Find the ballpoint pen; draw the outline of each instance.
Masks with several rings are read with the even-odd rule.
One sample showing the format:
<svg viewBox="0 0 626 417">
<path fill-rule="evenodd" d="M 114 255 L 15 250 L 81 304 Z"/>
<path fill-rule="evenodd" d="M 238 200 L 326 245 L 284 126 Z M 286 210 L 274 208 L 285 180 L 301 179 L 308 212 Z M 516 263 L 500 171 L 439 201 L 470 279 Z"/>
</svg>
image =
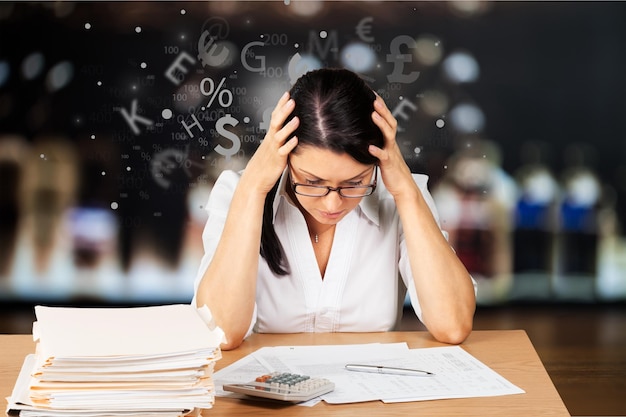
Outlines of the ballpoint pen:
<svg viewBox="0 0 626 417">
<path fill-rule="evenodd" d="M 376 365 L 354 364 L 348 364 L 344 366 L 346 370 L 353 371 L 374 373 L 385 374 L 397 375 L 418 376 L 434 376 L 435 374 L 431 372 L 422 370 L 405 368 L 392 367 Z"/>
</svg>

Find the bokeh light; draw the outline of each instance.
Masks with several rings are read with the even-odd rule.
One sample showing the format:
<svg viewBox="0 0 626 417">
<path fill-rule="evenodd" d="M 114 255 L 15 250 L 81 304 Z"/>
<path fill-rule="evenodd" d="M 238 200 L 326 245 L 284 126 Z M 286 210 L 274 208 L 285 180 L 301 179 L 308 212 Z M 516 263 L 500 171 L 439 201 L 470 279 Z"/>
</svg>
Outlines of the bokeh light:
<svg viewBox="0 0 626 417">
<path fill-rule="evenodd" d="M 447 77 L 454 82 L 459 83 L 464 83 L 473 82 L 478 80 L 480 71 L 478 63 L 474 57 L 470 53 L 458 51 L 451 54 L 444 60 L 443 65 L 444 70 Z"/>
</svg>

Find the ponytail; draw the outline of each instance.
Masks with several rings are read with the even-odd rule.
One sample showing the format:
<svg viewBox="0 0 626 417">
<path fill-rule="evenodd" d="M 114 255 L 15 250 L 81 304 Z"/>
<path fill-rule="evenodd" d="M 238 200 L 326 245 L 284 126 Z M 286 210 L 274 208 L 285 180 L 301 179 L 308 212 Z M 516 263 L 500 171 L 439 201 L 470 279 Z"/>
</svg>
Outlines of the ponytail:
<svg viewBox="0 0 626 417">
<path fill-rule="evenodd" d="M 280 180 L 278 180 L 266 196 L 264 206 L 260 250 L 260 254 L 266 261 L 271 271 L 275 274 L 281 276 L 287 275 L 289 272 L 286 262 L 282 246 L 277 237 L 273 224 L 273 219 L 274 215 L 273 208 L 273 204 L 278 188 Z"/>
</svg>

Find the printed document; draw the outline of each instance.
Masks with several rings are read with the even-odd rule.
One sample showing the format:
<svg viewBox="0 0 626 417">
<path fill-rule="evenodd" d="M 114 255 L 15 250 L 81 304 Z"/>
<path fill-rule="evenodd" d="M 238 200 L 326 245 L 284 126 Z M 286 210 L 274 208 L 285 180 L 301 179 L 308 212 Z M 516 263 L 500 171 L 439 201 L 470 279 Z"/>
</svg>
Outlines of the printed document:
<svg viewBox="0 0 626 417">
<path fill-rule="evenodd" d="M 314 346 L 283 346 L 262 348 L 214 374 L 217 396 L 232 396 L 221 389 L 223 384 L 247 382 L 267 372 L 291 372 L 330 379 L 335 385 L 335 390 L 321 397 L 325 402 L 336 404 L 380 400 L 386 402 L 400 402 L 508 395 L 525 393 L 522 389 L 516 386 L 478 360 L 459 346 L 451 346 L 415 349 L 409 349 L 405 343 L 383 344 L 371 344 Z M 344 368 L 347 363 L 354 363 L 425 370 L 436 374 L 432 376 L 391 375 L 348 371 Z M 313 405 L 317 402 L 313 400 L 305 405 Z"/>
</svg>

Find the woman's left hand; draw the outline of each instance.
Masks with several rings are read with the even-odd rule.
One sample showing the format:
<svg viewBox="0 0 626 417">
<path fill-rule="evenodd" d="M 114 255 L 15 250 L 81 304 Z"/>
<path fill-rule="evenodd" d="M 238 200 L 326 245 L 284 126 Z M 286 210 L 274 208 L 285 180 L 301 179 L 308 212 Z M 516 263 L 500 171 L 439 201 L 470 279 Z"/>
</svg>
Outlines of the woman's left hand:
<svg viewBox="0 0 626 417">
<path fill-rule="evenodd" d="M 382 149 L 374 145 L 370 145 L 369 150 L 370 154 L 378 158 L 382 177 L 386 187 L 391 194 L 396 197 L 409 187 L 416 185 L 413 181 L 409 167 L 406 163 L 399 147 L 396 141 L 397 121 L 380 96 L 376 95 L 372 119 L 382 132 L 384 139 L 384 146 Z"/>
</svg>

